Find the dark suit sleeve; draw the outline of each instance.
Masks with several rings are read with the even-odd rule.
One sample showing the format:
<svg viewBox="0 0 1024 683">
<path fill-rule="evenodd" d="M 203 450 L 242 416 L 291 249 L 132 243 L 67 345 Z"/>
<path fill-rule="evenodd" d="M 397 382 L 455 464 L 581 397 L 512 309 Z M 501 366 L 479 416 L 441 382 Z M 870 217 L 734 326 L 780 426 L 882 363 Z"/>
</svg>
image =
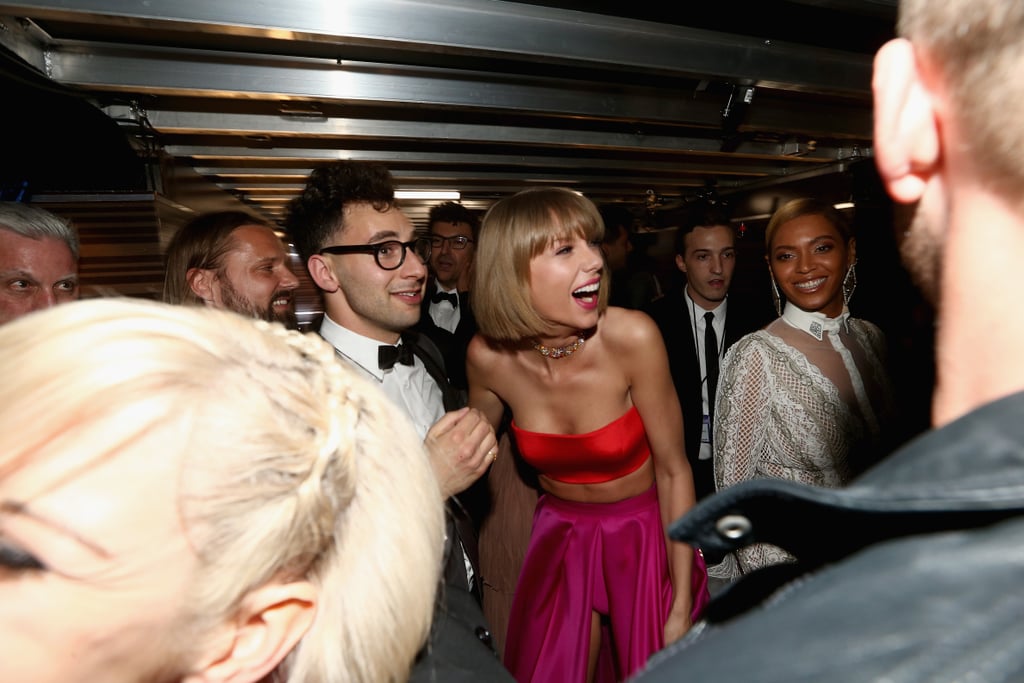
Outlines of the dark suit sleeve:
<svg viewBox="0 0 1024 683">
<path fill-rule="evenodd" d="M 478 603 L 469 592 L 450 585 L 444 585 L 439 596 L 429 640 L 418 657 L 409 680 L 413 683 L 472 683 L 479 682 L 514 683 L 512 676 L 499 660 L 491 644 L 491 634 Z"/>
</svg>

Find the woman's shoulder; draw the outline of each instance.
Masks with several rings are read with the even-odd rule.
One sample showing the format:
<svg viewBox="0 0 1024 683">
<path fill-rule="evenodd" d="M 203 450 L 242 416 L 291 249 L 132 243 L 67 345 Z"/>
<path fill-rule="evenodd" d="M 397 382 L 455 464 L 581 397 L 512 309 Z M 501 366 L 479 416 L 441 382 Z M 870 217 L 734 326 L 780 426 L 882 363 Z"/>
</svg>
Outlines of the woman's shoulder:
<svg viewBox="0 0 1024 683">
<path fill-rule="evenodd" d="M 723 372 L 729 366 L 741 366 L 747 364 L 764 364 L 764 359 L 770 354 L 778 351 L 783 343 L 780 338 L 771 332 L 766 327 L 749 333 L 741 337 L 727 349 L 723 358 Z"/>
<path fill-rule="evenodd" d="M 869 346 L 874 350 L 876 354 L 884 354 L 887 342 L 884 332 L 875 324 L 865 319 L 855 318 L 850 318 L 850 323 L 853 333 L 865 344 Z"/>
<path fill-rule="evenodd" d="M 749 333 L 741 337 L 729 347 L 729 352 L 735 351 L 742 354 L 744 350 L 772 347 L 776 345 L 778 337 L 770 332 L 766 327 Z"/>
<path fill-rule="evenodd" d="M 884 334 L 880 328 L 874 323 L 868 320 L 860 318 L 855 318 L 851 317 L 849 320 L 851 326 L 865 334 L 875 337 L 884 337 Z"/>
<path fill-rule="evenodd" d="M 487 337 L 480 333 L 476 333 L 470 341 L 466 352 L 467 363 L 483 367 L 496 363 L 502 358 L 508 355 L 508 347 Z"/>
<path fill-rule="evenodd" d="M 602 334 L 614 344 L 619 343 L 635 343 L 654 338 L 660 338 L 660 332 L 658 327 L 651 316 L 641 310 L 616 307 L 608 307 L 603 315 L 602 326 Z"/>
</svg>

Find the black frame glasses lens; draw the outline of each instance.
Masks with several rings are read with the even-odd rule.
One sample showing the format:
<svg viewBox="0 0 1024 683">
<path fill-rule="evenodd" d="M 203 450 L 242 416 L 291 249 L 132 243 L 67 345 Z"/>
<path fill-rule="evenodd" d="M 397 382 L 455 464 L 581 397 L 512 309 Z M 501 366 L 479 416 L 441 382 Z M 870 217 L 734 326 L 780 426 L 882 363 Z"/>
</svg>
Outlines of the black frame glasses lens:
<svg viewBox="0 0 1024 683">
<path fill-rule="evenodd" d="M 468 244 L 474 242 L 471 238 L 461 235 L 452 236 L 446 237 L 438 235 L 432 235 L 428 238 L 431 240 L 433 248 L 438 250 L 443 249 L 444 243 L 448 243 L 450 248 L 454 250 L 464 250 Z"/>
<path fill-rule="evenodd" d="M 373 244 L 359 245 L 340 245 L 325 247 L 320 250 L 321 254 L 341 255 L 354 253 L 372 255 L 375 260 L 377 266 L 384 270 L 394 270 L 400 268 L 405 262 L 407 250 L 412 249 L 419 259 L 425 263 L 429 261 L 431 250 L 431 240 L 426 237 L 419 237 L 407 242 L 402 242 L 398 240 L 389 240 Z M 396 262 L 390 263 L 395 258 L 394 253 L 398 254 Z"/>
</svg>

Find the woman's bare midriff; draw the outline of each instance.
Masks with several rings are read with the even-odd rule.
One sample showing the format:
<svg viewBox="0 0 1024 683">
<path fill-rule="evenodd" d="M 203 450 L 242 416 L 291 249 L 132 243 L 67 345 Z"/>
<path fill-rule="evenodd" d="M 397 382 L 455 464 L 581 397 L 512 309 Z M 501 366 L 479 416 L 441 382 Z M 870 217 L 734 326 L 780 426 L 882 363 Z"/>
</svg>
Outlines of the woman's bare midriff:
<svg viewBox="0 0 1024 683">
<path fill-rule="evenodd" d="M 653 461 L 650 456 L 642 466 L 626 475 L 610 481 L 593 484 L 571 484 L 555 480 L 542 474 L 537 477 L 542 490 L 562 499 L 576 502 L 597 503 L 609 503 L 627 499 L 641 494 L 648 490 L 655 481 Z"/>
</svg>

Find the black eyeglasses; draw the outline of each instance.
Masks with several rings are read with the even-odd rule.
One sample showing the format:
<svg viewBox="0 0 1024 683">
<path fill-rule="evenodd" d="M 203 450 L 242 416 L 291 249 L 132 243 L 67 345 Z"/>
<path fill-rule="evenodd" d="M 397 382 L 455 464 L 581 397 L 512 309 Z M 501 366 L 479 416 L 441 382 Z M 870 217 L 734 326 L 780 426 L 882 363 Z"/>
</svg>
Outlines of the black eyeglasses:
<svg viewBox="0 0 1024 683">
<path fill-rule="evenodd" d="M 428 237 L 420 237 L 408 242 L 391 240 L 373 244 L 359 245 L 347 245 L 331 246 L 322 248 L 319 253 L 337 255 L 358 253 L 363 254 L 372 254 L 380 268 L 386 270 L 394 270 L 402 266 L 405 260 L 407 250 L 411 248 L 418 258 L 425 263 L 429 261 L 431 252 L 432 240 Z"/>
<path fill-rule="evenodd" d="M 445 243 L 447 242 L 452 250 L 462 250 L 466 248 L 467 244 L 473 243 L 473 239 L 462 235 L 447 237 L 443 237 L 439 235 L 430 235 L 429 238 L 431 240 L 433 248 L 438 250 L 442 250 Z"/>
</svg>

